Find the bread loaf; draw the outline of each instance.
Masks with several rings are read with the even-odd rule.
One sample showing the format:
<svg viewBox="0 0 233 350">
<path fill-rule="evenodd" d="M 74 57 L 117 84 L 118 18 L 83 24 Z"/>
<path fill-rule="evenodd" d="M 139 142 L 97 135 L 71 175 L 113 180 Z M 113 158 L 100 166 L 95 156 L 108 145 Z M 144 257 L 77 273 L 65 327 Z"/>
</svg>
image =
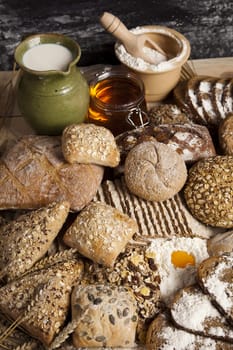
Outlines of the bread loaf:
<svg viewBox="0 0 233 350">
<path fill-rule="evenodd" d="M 80 210 L 91 201 L 97 190 L 102 180 L 104 169 L 100 166 L 89 164 L 70 164 L 66 162 L 62 154 L 61 141 L 61 137 L 28 135 L 23 137 L 11 148 L 3 155 L 0 161 L 0 209 L 8 209 L 12 208 L 21 209 L 30 209 L 42 207 L 52 202 L 69 201 L 71 210 L 76 211 Z"/>
<path fill-rule="evenodd" d="M 76 348 L 85 347 L 92 348 L 101 347 L 122 347 L 122 348 L 135 346 L 135 340 L 137 321 L 136 303 L 133 293 L 127 288 L 119 286 L 95 284 L 97 285 L 78 286 L 73 289 L 71 302 L 72 306 L 72 319 L 77 319 L 77 327 L 73 334 L 73 343 Z"/>
<path fill-rule="evenodd" d="M 162 103 L 151 108 L 148 114 L 150 120 L 150 124 L 154 125 L 167 124 L 177 124 L 175 123 L 182 124 L 186 124 L 191 122 L 188 117 L 186 113 L 181 110 L 177 105 L 173 104 Z"/>
<path fill-rule="evenodd" d="M 133 235 L 138 229 L 136 221 L 112 206 L 99 202 L 92 202 L 83 209 L 72 224 L 65 233 L 63 239 L 67 245 L 78 250 L 81 254 L 98 263 L 107 266 L 112 266 L 120 252 L 124 249 L 126 245 Z"/>
<path fill-rule="evenodd" d="M 233 328 L 231 328 L 225 317 L 220 313 L 212 303 L 208 294 L 203 293 L 198 286 L 191 286 L 180 290 L 175 296 L 170 307 L 171 311 L 171 315 L 173 320 L 177 326 L 183 329 L 192 333 L 199 334 L 203 336 L 230 342 L 233 343 Z"/>
<path fill-rule="evenodd" d="M 233 325 L 233 268 L 233 252 L 225 253 L 225 254 L 209 258 L 205 260 L 199 265 L 198 272 L 198 281 L 206 294 L 207 292 L 211 299 L 219 309 L 225 316 L 229 322 Z"/>
<path fill-rule="evenodd" d="M 184 189 L 184 195 L 187 205 L 193 216 L 205 224 L 219 227 L 228 228 L 233 227 L 233 180 L 232 176 L 233 168 L 233 156 L 221 156 L 216 156 L 201 160 L 194 164 L 189 171 L 188 179 Z"/>
<path fill-rule="evenodd" d="M 181 156 L 167 146 L 154 140 L 152 141 L 143 142 L 134 147 L 128 154 L 125 161 L 125 180 L 127 186 L 132 193 L 144 199 L 152 201 L 163 201 L 173 196 L 180 191 L 186 181 L 187 173 L 186 166 Z"/>
<path fill-rule="evenodd" d="M 151 350 L 189 350 L 193 349 L 198 350 L 232 350 L 232 344 L 221 341 L 218 341 L 211 338 L 193 334 L 178 328 L 171 322 L 167 316 L 161 314 L 153 320 L 150 325 L 147 334 L 146 350 Z"/>
<path fill-rule="evenodd" d="M 81 261 L 77 259 L 69 259 L 40 270 L 34 272 L 12 281 L 0 288 L 0 311 L 4 313 L 9 319 L 14 320 L 18 319 L 20 326 L 32 336 L 40 340 L 46 348 L 49 346 L 66 321 L 69 312 L 72 287 L 80 280 L 83 270 L 83 265 Z"/>
<path fill-rule="evenodd" d="M 89 164 L 91 163 L 105 166 L 114 167 L 118 165 L 120 159 L 120 155 L 113 134 L 106 128 L 101 126 L 97 126 L 93 124 L 78 124 L 67 126 L 64 130 L 62 136 L 62 148 L 65 159 L 70 163 L 82 163 Z"/>
<path fill-rule="evenodd" d="M 43 257 L 48 250 L 52 242 L 59 232 L 67 217 L 70 207 L 68 202 L 63 202 L 59 203 L 54 203 L 47 206 L 22 215 L 0 228 L 0 276 L 6 275 L 8 280 L 12 280 L 29 270 L 37 261 Z"/>
<path fill-rule="evenodd" d="M 121 159 L 120 166 L 117 168 L 119 173 L 121 173 L 120 168 L 124 166 L 125 159 L 130 150 L 136 145 L 149 138 L 154 138 L 159 142 L 166 144 L 180 155 L 187 164 L 193 163 L 201 159 L 215 155 L 216 153 L 212 138 L 208 130 L 205 126 L 191 123 L 187 124 L 176 123 L 172 124 L 163 124 L 156 126 L 152 125 L 125 132 L 117 136 L 116 139 L 117 144 L 120 151 Z"/>
</svg>

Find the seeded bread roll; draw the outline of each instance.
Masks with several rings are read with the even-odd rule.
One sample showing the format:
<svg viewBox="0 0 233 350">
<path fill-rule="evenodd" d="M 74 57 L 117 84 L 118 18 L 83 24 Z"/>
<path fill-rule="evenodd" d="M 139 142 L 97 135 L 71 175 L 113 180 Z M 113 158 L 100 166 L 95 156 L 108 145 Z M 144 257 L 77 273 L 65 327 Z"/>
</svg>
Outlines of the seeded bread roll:
<svg viewBox="0 0 233 350">
<path fill-rule="evenodd" d="M 135 337 L 137 322 L 136 303 L 133 293 L 128 289 L 124 287 L 109 285 L 98 285 L 76 286 L 73 291 L 71 300 L 72 308 L 72 319 L 78 319 L 77 327 L 73 334 L 73 343 L 76 348 L 85 347 L 91 348 L 96 347 L 100 348 L 105 347 L 135 347 Z"/>
<path fill-rule="evenodd" d="M 113 134 L 106 128 L 101 126 L 97 126 L 93 124 L 78 124 L 76 125 L 71 125 L 65 128 L 63 132 L 62 139 L 62 148 L 65 159 L 70 163 L 91 163 L 105 166 L 114 167 L 118 165 L 120 159 L 120 155 Z"/>
<path fill-rule="evenodd" d="M 220 123 L 218 131 L 219 141 L 220 146 L 224 154 L 229 155 L 233 155 L 233 114 L 230 114 Z"/>
<path fill-rule="evenodd" d="M 63 238 L 64 242 L 69 246 L 78 250 L 81 254 L 98 263 L 107 266 L 112 266 L 120 252 L 124 249 L 126 245 L 138 228 L 136 221 L 112 206 L 99 202 L 95 202 L 88 204 L 77 217 L 73 224 L 67 230 Z"/>
<path fill-rule="evenodd" d="M 166 145 L 153 140 L 149 141 L 143 142 L 133 148 L 128 154 L 125 161 L 125 177 L 126 185 L 133 194 L 150 201 L 163 201 L 173 196 L 181 190 L 187 178 L 187 171 L 185 163 L 181 156 L 175 151 L 171 149 Z"/>
<path fill-rule="evenodd" d="M 189 171 L 188 179 L 184 189 L 184 195 L 187 205 L 193 216 L 205 224 L 217 227 L 229 228 L 233 227 L 233 179 L 232 175 L 233 171 L 233 156 L 217 156 L 207 158 L 195 163 Z"/>
</svg>

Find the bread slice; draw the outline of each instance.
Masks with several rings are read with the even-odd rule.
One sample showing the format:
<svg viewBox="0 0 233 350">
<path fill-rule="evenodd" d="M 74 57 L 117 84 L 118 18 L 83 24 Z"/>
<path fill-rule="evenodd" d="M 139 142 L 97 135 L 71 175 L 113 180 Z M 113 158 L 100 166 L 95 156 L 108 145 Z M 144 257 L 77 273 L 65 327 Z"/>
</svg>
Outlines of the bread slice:
<svg viewBox="0 0 233 350">
<path fill-rule="evenodd" d="M 225 86 L 229 80 L 230 79 L 225 79 L 221 78 L 223 79 L 217 79 L 213 85 L 212 92 L 213 90 L 213 102 L 215 106 L 215 110 L 218 111 L 219 119 L 220 120 L 224 119 L 225 117 L 225 113 L 224 108 L 222 103 L 223 97 L 223 93 Z"/>
<path fill-rule="evenodd" d="M 15 280 L 0 288 L 0 311 L 12 320 L 17 320 L 17 323 L 33 337 L 38 338 L 46 347 L 50 344 L 63 325 L 69 313 L 71 292 L 72 288 L 79 280 L 83 271 L 83 265 L 81 261 L 76 259 L 69 259 L 53 265 L 50 268 L 38 270 L 21 278 Z"/>
<path fill-rule="evenodd" d="M 195 122 L 199 124 L 208 125 L 208 122 L 205 115 L 203 107 L 199 99 L 199 89 L 201 81 L 207 77 L 201 76 L 195 76 L 188 80 L 186 91 L 186 101 L 190 108 Z"/>
<path fill-rule="evenodd" d="M 233 324 L 233 252 L 229 252 L 222 255 L 209 258 L 205 260 L 199 265 L 198 272 L 198 280 L 201 286 L 206 293 L 208 293 L 211 299 L 216 305 L 219 309 L 226 317 L 231 324 Z"/>
<path fill-rule="evenodd" d="M 204 336 L 231 342 L 233 342 L 233 328 L 229 324 L 226 319 L 216 308 L 211 302 L 209 295 L 203 293 L 201 289 L 197 286 L 191 286 L 180 290 L 175 296 L 170 306 L 172 318 L 176 325 L 181 328 L 192 333 L 198 334 Z"/>
<path fill-rule="evenodd" d="M 233 78 L 232 78 L 225 84 L 222 97 L 222 103 L 225 114 L 225 116 L 233 112 Z"/>
<path fill-rule="evenodd" d="M 53 203 L 45 207 L 23 214 L 16 219 L 1 227 L 0 230 L 0 269 L 0 273 L 2 276 L 7 276 L 8 281 L 12 280 L 29 270 L 37 261 L 43 257 L 48 250 L 50 246 L 62 227 L 68 215 L 70 206 L 68 202 L 63 202 L 59 203 Z"/>
<path fill-rule="evenodd" d="M 180 81 L 176 86 L 173 91 L 173 94 L 175 102 L 180 109 L 186 113 L 187 113 L 188 117 L 191 113 L 190 108 L 186 100 L 186 92 L 187 88 L 188 80 L 183 80 L 185 81 Z"/>
<path fill-rule="evenodd" d="M 208 78 L 202 79 L 199 84 L 198 91 L 197 90 L 198 96 L 198 98 L 203 109 L 203 113 L 209 126 L 213 126 L 218 125 L 219 122 L 218 113 L 215 108 L 215 106 L 213 100 L 213 86 L 216 82 L 216 78 L 210 77 Z"/>
<path fill-rule="evenodd" d="M 176 328 L 170 320 L 165 315 L 161 314 L 154 319 L 150 325 L 147 333 L 146 342 L 146 350 L 188 350 L 192 349 L 199 350 L 232 350 L 232 344 L 221 341 L 214 340 L 214 339 L 193 334 L 180 329 Z"/>
</svg>

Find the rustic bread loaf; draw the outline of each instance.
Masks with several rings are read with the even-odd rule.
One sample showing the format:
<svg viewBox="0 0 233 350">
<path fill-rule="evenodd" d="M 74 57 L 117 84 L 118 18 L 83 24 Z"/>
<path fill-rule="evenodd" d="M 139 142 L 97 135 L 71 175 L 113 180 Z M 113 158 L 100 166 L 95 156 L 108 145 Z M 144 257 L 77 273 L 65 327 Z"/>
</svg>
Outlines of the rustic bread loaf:
<svg viewBox="0 0 233 350">
<path fill-rule="evenodd" d="M 125 180 L 127 186 L 132 193 L 144 199 L 152 201 L 163 201 L 173 196 L 180 191 L 186 181 L 187 173 L 185 162 L 179 154 L 166 145 L 155 141 L 149 141 L 143 142 L 134 147 L 128 154 L 125 161 Z"/>
<path fill-rule="evenodd" d="M 233 78 L 231 79 L 229 79 L 225 85 L 223 90 L 222 101 L 223 107 L 225 114 L 226 117 L 228 114 L 233 112 Z"/>
<path fill-rule="evenodd" d="M 176 328 L 170 320 L 162 314 L 161 314 L 153 320 L 148 329 L 147 336 L 146 349 L 149 350 L 189 350 L 193 349 L 198 350 L 232 350 L 232 344 L 221 341 L 214 340 L 214 339 L 197 335 L 190 333 L 178 328 Z"/>
<path fill-rule="evenodd" d="M 101 126 L 97 126 L 93 124 L 84 124 L 71 125 L 66 127 L 63 132 L 62 137 L 62 148 L 63 154 L 65 158 L 69 163 L 73 163 L 96 164 L 105 166 L 114 167 L 118 165 L 120 159 L 120 155 L 113 134 L 106 128 Z"/>
<path fill-rule="evenodd" d="M 223 119 L 219 126 L 218 131 L 219 144 L 224 154 L 229 155 L 233 155 L 233 114 L 229 114 L 225 119 Z"/>
<path fill-rule="evenodd" d="M 207 125 L 218 125 L 219 123 L 219 119 L 218 112 L 215 108 L 213 93 L 213 87 L 216 82 L 217 78 L 211 77 L 207 77 L 209 78 L 204 78 L 200 80 L 199 86 L 197 92 L 197 97 L 203 110 L 203 114 L 207 123 Z"/>
<path fill-rule="evenodd" d="M 108 284 L 105 285 L 98 284 L 83 286 L 78 285 L 73 289 L 71 302 L 72 306 L 72 319 L 77 319 L 77 326 L 73 334 L 73 343 L 76 348 L 85 347 L 91 348 L 94 347 L 124 347 L 134 347 L 137 322 L 136 302 L 133 293 L 127 288 L 120 286 L 115 286 Z"/>
<path fill-rule="evenodd" d="M 201 160 L 194 164 L 190 170 L 184 190 L 184 195 L 187 205 L 193 216 L 205 224 L 220 227 L 229 228 L 233 227 L 233 179 L 232 175 L 233 171 L 233 156 L 221 156 L 216 156 Z"/>
<path fill-rule="evenodd" d="M 219 309 L 225 316 L 229 322 L 233 325 L 233 268 L 233 252 L 225 253 L 225 254 L 209 258 L 205 260 L 199 265 L 198 272 L 198 280 L 201 286 L 205 292 L 209 295 L 211 299 Z"/>
<path fill-rule="evenodd" d="M 46 207 L 38 209 L 34 211 L 23 214 L 16 219 L 1 227 L 0 230 L 0 276 L 7 276 L 8 281 L 20 276 L 32 267 L 39 259 L 43 257 L 48 250 L 52 242 L 59 232 L 65 221 L 69 212 L 70 207 L 68 202 L 52 203 Z"/>
<path fill-rule="evenodd" d="M 218 117 L 220 121 L 221 120 L 225 118 L 225 113 L 223 105 L 223 94 L 224 88 L 227 83 L 229 79 L 225 79 L 224 78 L 220 79 L 217 79 L 213 87 L 213 99 L 215 107 L 215 109 L 218 113 Z"/>
<path fill-rule="evenodd" d="M 229 324 L 226 319 L 216 308 L 212 303 L 210 298 L 207 294 L 203 293 L 198 286 L 191 286 L 180 290 L 175 296 L 171 304 L 170 309 L 173 322 L 179 327 L 194 334 L 198 334 L 203 336 L 230 342 L 233 343 L 233 328 Z"/>
<path fill-rule="evenodd" d="M 123 172 L 123 170 L 125 159 L 130 150 L 136 145 L 150 138 L 154 138 L 158 141 L 167 145 L 181 155 L 184 161 L 189 164 L 206 157 L 214 156 L 216 153 L 212 138 L 208 130 L 205 126 L 192 123 L 175 123 L 173 124 L 163 124 L 155 126 L 152 125 L 125 132 L 116 137 L 116 142 L 120 151 L 121 162 L 118 168 L 117 166 L 118 174 Z"/>
<path fill-rule="evenodd" d="M 78 283 L 82 275 L 83 269 L 83 263 L 77 259 L 70 259 L 62 261 L 51 266 L 34 272 L 12 281 L 0 288 L 0 309 L 9 319 L 14 320 L 18 319 L 20 326 L 32 336 L 40 340 L 47 349 L 64 324 L 68 315 L 71 303 L 71 291 L 73 286 Z"/>
<path fill-rule="evenodd" d="M 67 245 L 78 250 L 81 254 L 98 263 L 107 266 L 112 266 L 120 252 L 124 249 L 126 245 L 133 235 L 138 229 L 136 221 L 112 206 L 99 202 L 92 202 L 83 209 L 72 224 L 65 233 L 63 239 Z"/>
<path fill-rule="evenodd" d="M 23 137 L 11 148 L 2 157 L 0 161 L 0 209 L 8 209 L 12 208 L 23 209 L 30 209 L 42 207 L 54 201 L 69 201 L 71 210 L 76 211 L 80 210 L 91 201 L 97 190 L 102 180 L 104 171 L 101 166 L 90 164 L 70 164 L 66 162 L 62 154 L 61 141 L 61 137 L 28 135 Z"/>
</svg>

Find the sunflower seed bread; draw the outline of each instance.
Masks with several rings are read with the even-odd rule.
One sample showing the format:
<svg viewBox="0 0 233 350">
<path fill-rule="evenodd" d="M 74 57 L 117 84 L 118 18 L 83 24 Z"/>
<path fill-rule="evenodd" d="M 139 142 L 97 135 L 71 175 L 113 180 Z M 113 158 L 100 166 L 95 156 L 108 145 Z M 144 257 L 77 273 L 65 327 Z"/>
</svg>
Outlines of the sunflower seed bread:
<svg viewBox="0 0 233 350">
<path fill-rule="evenodd" d="M 130 289 L 120 286 L 107 285 L 95 284 L 97 285 L 77 286 L 73 290 L 71 299 L 72 311 L 72 320 L 77 319 L 77 326 L 73 334 L 73 342 L 76 348 L 85 347 L 93 348 L 94 347 L 135 347 L 135 340 L 137 321 L 137 310 L 134 296 Z"/>
</svg>

